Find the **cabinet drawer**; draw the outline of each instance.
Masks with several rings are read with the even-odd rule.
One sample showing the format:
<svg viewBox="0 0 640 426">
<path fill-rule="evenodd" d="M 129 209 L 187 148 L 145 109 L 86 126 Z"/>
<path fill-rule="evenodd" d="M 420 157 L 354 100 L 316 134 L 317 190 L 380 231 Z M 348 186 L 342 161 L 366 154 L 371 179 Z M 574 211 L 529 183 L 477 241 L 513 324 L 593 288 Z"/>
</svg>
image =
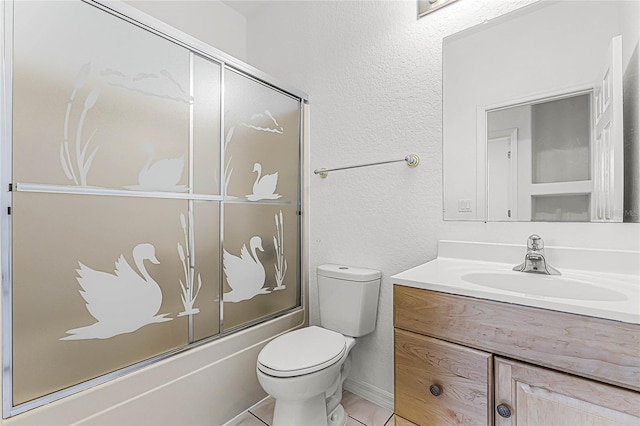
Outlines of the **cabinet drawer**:
<svg viewBox="0 0 640 426">
<path fill-rule="evenodd" d="M 492 355 L 490 354 L 400 329 L 395 329 L 394 351 L 395 355 L 395 413 L 419 425 L 484 424 L 492 424 L 491 378 L 492 374 Z M 440 395 L 434 396 L 429 390 L 433 384 L 440 388 Z"/>
</svg>

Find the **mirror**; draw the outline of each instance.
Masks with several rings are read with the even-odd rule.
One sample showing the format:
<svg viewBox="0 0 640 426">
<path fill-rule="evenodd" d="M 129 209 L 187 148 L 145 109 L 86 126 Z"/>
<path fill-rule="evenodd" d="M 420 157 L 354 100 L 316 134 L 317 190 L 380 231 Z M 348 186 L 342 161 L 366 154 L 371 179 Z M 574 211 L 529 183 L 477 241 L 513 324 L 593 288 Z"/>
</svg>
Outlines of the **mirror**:
<svg viewBox="0 0 640 426">
<path fill-rule="evenodd" d="M 559 1 L 536 3 L 445 38 L 443 44 L 444 220 L 640 222 L 640 150 L 638 140 L 638 45 L 640 33 L 637 27 L 640 6 L 637 2 L 619 1 Z"/>
</svg>

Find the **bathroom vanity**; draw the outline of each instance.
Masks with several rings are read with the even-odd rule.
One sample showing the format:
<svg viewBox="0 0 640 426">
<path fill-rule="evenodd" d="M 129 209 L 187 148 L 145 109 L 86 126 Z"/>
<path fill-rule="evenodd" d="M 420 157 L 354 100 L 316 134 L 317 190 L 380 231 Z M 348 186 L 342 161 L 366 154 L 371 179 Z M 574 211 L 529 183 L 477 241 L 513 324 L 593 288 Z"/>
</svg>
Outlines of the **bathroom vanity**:
<svg viewBox="0 0 640 426">
<path fill-rule="evenodd" d="M 468 268 L 500 268 L 500 264 L 442 257 L 434 261 L 394 276 L 395 377 L 395 413 L 419 425 L 462 424 L 514 425 L 519 424 L 571 425 L 594 424 L 625 424 L 636 425 L 640 423 L 640 326 L 635 316 L 624 317 L 626 321 L 589 315 L 589 307 L 573 309 L 580 312 L 565 312 L 549 304 L 559 298 L 496 290 L 494 295 L 483 293 L 474 284 L 455 279 L 463 263 Z M 441 242 L 439 251 L 446 256 L 456 244 Z M 627 294 L 631 299 L 630 313 L 637 312 L 637 294 Z M 618 299 L 614 301 L 592 301 L 594 306 L 630 302 Z M 560 250 L 552 255 L 569 261 L 570 256 Z M 455 249 L 463 256 L 473 245 Z M 637 275 L 630 274 L 632 292 Z M 567 299 L 563 303 L 572 304 L 575 300 Z M 528 297 L 531 301 L 527 307 L 524 300 Z"/>
</svg>

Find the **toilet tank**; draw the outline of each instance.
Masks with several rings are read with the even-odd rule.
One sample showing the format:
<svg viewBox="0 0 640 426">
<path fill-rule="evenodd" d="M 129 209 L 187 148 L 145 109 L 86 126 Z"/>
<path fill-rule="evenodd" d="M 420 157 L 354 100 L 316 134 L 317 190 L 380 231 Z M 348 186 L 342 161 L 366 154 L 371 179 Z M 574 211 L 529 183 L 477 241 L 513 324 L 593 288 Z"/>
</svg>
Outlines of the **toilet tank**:
<svg viewBox="0 0 640 426">
<path fill-rule="evenodd" d="M 319 297 L 320 315 L 320 322 L 322 327 L 335 331 L 347 336 L 358 337 L 371 333 L 375 329 L 377 313 L 378 300 L 381 276 L 381 272 L 377 270 L 331 264 L 326 264 L 317 267 L 317 281 Z"/>
</svg>

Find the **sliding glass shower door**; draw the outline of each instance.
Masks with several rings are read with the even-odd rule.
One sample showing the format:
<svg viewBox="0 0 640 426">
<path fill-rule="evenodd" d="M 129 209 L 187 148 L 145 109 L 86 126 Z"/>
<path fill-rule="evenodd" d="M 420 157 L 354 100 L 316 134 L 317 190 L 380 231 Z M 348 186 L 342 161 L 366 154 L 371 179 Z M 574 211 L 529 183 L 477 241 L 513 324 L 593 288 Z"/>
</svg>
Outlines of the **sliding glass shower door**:
<svg viewBox="0 0 640 426">
<path fill-rule="evenodd" d="M 3 168 L 10 170 L 9 228 L 3 231 L 3 268 L 3 290 L 5 375 L 5 417 L 114 377 L 140 363 L 153 361 L 207 339 L 211 339 L 268 319 L 300 306 L 300 167 L 301 103 L 305 100 L 268 84 L 218 58 L 90 4 L 79 1 L 12 2 L 13 28 L 5 33 L 12 51 L 12 94 L 6 98 L 12 140 L 1 141 L 11 158 L 3 158 Z"/>
</svg>

